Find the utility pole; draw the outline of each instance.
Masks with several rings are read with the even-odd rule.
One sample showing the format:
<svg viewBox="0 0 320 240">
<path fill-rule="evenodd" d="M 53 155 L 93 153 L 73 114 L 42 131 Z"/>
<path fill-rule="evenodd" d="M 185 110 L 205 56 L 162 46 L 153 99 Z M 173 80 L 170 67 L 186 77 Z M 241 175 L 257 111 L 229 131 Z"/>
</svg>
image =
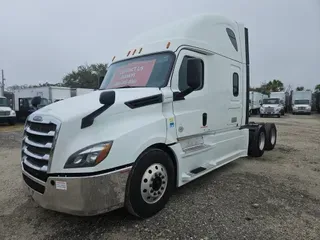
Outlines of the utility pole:
<svg viewBox="0 0 320 240">
<path fill-rule="evenodd" d="M 0 96 L 4 96 L 4 89 L 5 85 L 4 80 L 5 82 L 4 74 L 4 70 L 2 70 L 2 82 L 1 87 Z"/>
</svg>

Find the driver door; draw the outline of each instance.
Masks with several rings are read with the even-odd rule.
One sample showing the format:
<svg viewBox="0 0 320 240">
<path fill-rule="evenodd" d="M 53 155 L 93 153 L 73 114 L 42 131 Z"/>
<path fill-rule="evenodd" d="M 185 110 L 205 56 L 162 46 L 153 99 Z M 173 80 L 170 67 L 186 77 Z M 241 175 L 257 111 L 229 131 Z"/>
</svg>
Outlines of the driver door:
<svg viewBox="0 0 320 240">
<path fill-rule="evenodd" d="M 174 93 L 180 92 L 188 88 L 187 81 L 187 60 L 191 58 L 197 58 L 202 60 L 202 81 L 200 87 L 186 96 L 182 99 L 174 99 L 173 104 L 173 111 L 175 116 L 177 136 L 179 140 L 186 138 L 190 139 L 197 138 L 210 129 L 210 115 L 208 112 L 209 105 L 208 102 L 208 93 L 206 85 L 206 67 L 205 69 L 206 56 L 198 53 L 187 50 L 181 50 L 178 57 L 172 79 L 171 88 Z M 187 145 L 192 145 L 193 143 Z"/>
</svg>

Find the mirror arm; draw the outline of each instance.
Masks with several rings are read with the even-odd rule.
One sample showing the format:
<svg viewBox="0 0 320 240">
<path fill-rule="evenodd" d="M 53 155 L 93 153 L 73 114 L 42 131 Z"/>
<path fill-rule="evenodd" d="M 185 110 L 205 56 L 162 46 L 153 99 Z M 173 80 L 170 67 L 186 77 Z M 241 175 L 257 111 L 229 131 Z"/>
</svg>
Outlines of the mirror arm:
<svg viewBox="0 0 320 240">
<path fill-rule="evenodd" d="M 189 94 L 194 91 L 192 87 L 191 89 L 190 87 L 180 92 L 174 92 L 173 95 L 173 101 L 177 101 L 186 99 L 185 98 L 183 98 Z"/>
</svg>

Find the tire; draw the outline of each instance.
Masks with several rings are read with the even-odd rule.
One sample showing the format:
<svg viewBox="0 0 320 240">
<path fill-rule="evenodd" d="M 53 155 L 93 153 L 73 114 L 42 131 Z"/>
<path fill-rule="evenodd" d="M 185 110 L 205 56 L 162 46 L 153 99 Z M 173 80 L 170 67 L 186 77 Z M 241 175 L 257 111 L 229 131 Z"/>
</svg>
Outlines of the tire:
<svg viewBox="0 0 320 240">
<path fill-rule="evenodd" d="M 280 118 L 281 116 L 281 114 L 277 115 L 277 118 Z"/>
<path fill-rule="evenodd" d="M 262 114 L 260 114 L 260 117 L 263 118 L 265 116 Z"/>
<path fill-rule="evenodd" d="M 175 185 L 175 174 L 173 162 L 169 155 L 163 150 L 155 148 L 149 148 L 139 156 L 132 169 L 129 176 L 126 189 L 126 195 L 125 206 L 130 213 L 140 218 L 148 218 L 154 215 L 163 209 L 171 196 Z M 158 194 L 158 198 L 153 198 L 151 194 Z M 158 173 L 158 177 L 154 175 Z M 154 191 L 155 188 L 158 191 Z"/>
<path fill-rule="evenodd" d="M 274 123 L 265 123 L 266 136 L 265 149 L 266 150 L 268 151 L 274 149 L 274 148 L 276 144 L 277 138 L 277 131 L 276 127 Z"/>
<path fill-rule="evenodd" d="M 14 120 L 8 120 L 8 124 L 12 126 L 16 124 L 16 121 Z"/>
<path fill-rule="evenodd" d="M 266 130 L 264 126 L 265 125 L 259 125 L 259 126 L 253 129 L 249 130 L 249 140 L 248 155 L 252 157 L 260 157 L 263 155 L 265 147 L 266 137 Z"/>
</svg>

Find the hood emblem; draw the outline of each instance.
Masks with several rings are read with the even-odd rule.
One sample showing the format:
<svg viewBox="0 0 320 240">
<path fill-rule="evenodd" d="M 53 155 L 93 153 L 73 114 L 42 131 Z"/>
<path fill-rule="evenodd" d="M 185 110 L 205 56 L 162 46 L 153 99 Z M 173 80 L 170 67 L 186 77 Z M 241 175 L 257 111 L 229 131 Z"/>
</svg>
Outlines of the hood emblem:
<svg viewBox="0 0 320 240">
<path fill-rule="evenodd" d="M 43 121 L 43 118 L 40 116 L 35 116 L 33 119 L 34 121 L 41 122 Z"/>
</svg>

